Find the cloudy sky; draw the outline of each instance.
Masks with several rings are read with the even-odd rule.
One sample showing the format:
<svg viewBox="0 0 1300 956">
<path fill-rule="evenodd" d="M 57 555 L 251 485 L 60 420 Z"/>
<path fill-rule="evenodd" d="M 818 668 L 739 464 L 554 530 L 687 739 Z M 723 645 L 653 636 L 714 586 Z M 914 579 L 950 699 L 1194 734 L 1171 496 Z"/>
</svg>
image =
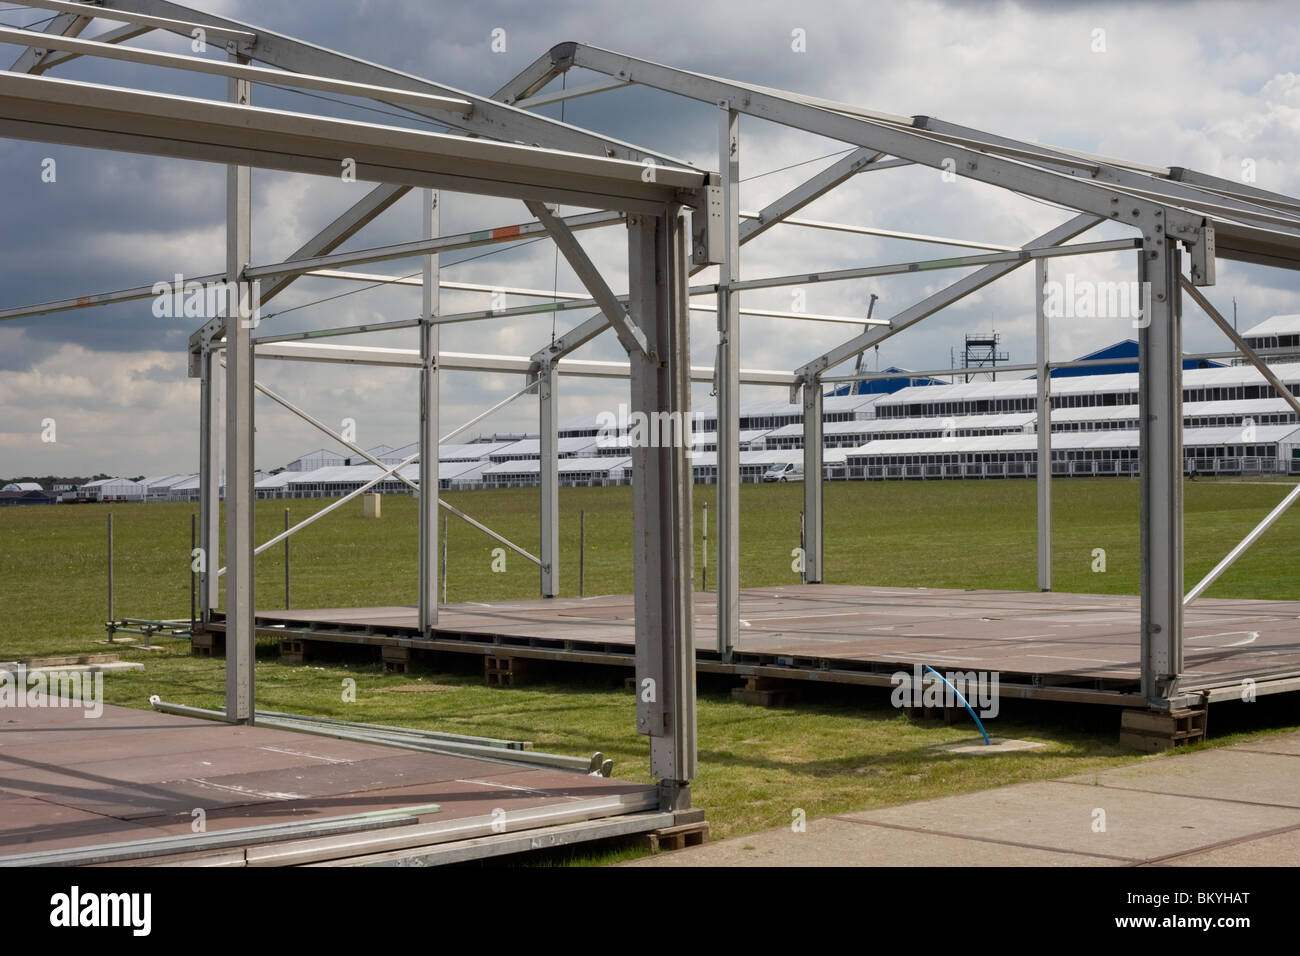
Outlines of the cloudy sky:
<svg viewBox="0 0 1300 956">
<path fill-rule="evenodd" d="M 555 43 L 572 39 L 681 67 L 908 115 L 924 114 L 1018 138 L 1239 179 L 1248 160 L 1260 187 L 1300 196 L 1300 17 L 1288 3 L 1012 3 L 622 2 L 428 4 L 414 0 L 203 0 L 201 7 L 487 96 Z M 197 469 L 198 386 L 186 373 L 185 346 L 195 320 L 156 318 L 147 301 L 0 323 L 0 475 L 163 474 Z M 0 307 L 66 298 L 224 269 L 224 168 L 0 139 Z M 1069 217 L 1063 210 L 971 182 L 944 183 L 935 170 L 917 167 L 864 174 L 805 209 L 801 216 L 1016 246 Z M 257 378 L 330 424 L 354 418 L 360 444 L 405 444 L 416 436 L 415 372 L 260 362 Z M 1013 361 L 1033 361 L 1033 270 L 1022 269 L 882 345 L 880 366 L 945 368 L 966 331 L 996 329 Z M 716 169 L 717 115 L 710 107 L 635 87 L 566 103 L 564 120 Z M 254 171 L 254 263 L 281 260 L 358 198 L 369 185 Z M 964 253 L 950 247 L 781 226 L 743 248 L 742 276 L 754 277 Z M 301 279 L 270 305 L 259 332 L 274 333 L 417 316 L 419 289 Z M 843 145 L 742 117 L 742 206 L 758 208 L 832 161 Z M 547 241 L 482 256 L 483 249 L 444 255 L 444 279 L 570 291 L 582 288 Z M 807 286 L 807 311 L 858 317 L 877 294 L 876 316 L 887 317 L 962 275 L 952 271 Z M 742 365 L 753 368 L 794 368 L 852 334 L 853 327 L 750 317 L 743 324 Z M 1210 298 L 1229 316 L 1235 299 L 1242 329 L 1278 313 L 1300 312 L 1294 275 L 1222 261 Z M 52 76 L 224 99 L 224 80 L 86 58 L 55 69 Z M 528 355 L 550 339 L 552 319 L 459 324 L 442 332 L 446 350 Z M 329 441 L 264 398 L 257 399 L 258 464 L 273 467 Z M 519 378 L 445 373 L 441 426 L 451 429 L 521 386 Z M 1127 318 L 1059 320 L 1052 334 L 1053 358 L 1068 358 L 1134 335 Z M 518 202 L 446 195 L 442 227 L 448 233 L 525 221 L 530 217 Z M 349 243 L 349 249 L 415 239 L 421 226 L 414 192 Z M 406 125 L 402 119 L 298 94 L 258 86 L 257 105 Z M 563 384 L 561 419 L 613 408 L 627 396 L 621 383 L 574 381 Z M 580 235 L 616 290 L 626 288 L 624 235 L 605 229 Z M 1067 260 L 1076 279 L 1131 280 L 1132 253 Z M 526 397 L 483 423 L 484 431 L 536 430 L 536 400 Z M 1189 303 L 1183 339 L 1187 351 L 1219 350 L 1226 342 Z M 711 364 L 715 341 L 712 315 L 698 312 L 692 327 L 695 362 Z M 0 1 L 0 24 L 29 26 L 49 15 Z M 489 307 L 486 293 L 443 293 L 443 312 Z M 791 309 L 788 289 L 746 293 L 745 305 Z M 413 329 L 353 338 L 357 342 L 415 348 Z M 188 54 L 188 42 L 169 34 L 135 40 L 137 46 Z M 608 359 L 621 357 L 609 333 L 577 354 Z M 405 260 L 361 268 L 404 276 L 419 270 L 419 261 Z M 555 320 L 560 333 L 587 315 L 568 311 Z M 779 398 L 782 390 L 746 389 L 746 399 Z M 56 160 L 57 181 L 41 182 L 45 158 Z M 42 421 L 56 422 L 56 442 L 41 441 Z M 574 71 L 567 83 L 586 84 L 597 76 Z M 504 51 L 492 50 L 494 30 L 504 31 Z M 0 45 L 9 64 L 21 51 Z"/>
</svg>

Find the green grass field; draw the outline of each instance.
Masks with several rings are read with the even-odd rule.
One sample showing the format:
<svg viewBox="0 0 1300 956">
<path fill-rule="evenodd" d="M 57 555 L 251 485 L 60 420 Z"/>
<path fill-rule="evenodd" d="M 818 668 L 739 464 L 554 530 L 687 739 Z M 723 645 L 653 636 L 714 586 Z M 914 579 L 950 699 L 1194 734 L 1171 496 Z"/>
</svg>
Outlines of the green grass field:
<svg viewBox="0 0 1300 956">
<path fill-rule="evenodd" d="M 890 707 L 886 692 L 822 687 L 790 707 L 765 710 L 733 703 L 727 680 L 700 679 L 700 769 L 694 801 L 707 809 L 716 836 L 788 824 L 795 807 L 815 816 L 1105 767 L 1137 758 L 1117 750 L 1117 714 L 1109 709 L 1011 702 L 990 732 L 1044 741 L 1045 748 L 989 758 L 936 753 L 933 745 L 972 737 L 973 727 L 918 721 Z M 102 650 L 107 606 L 105 520 L 110 509 L 115 518 L 116 615 L 152 618 L 189 616 L 190 504 L 122 505 L 0 509 L 0 659 Z M 619 673 L 600 669 L 560 671 L 533 686 L 486 688 L 468 657 L 454 672 L 389 675 L 368 658 L 281 665 L 273 641 L 259 647 L 257 691 L 260 707 L 533 740 L 539 748 L 584 755 L 599 749 L 614 758 L 617 776 L 648 781 L 648 744 L 633 731 L 633 701 Z M 1013 589 L 1035 588 L 1034 484 L 1026 481 L 835 483 L 826 485 L 826 567 L 830 583 Z M 360 503 L 348 505 L 292 538 L 292 603 L 296 607 L 414 604 L 416 565 L 415 501 L 390 495 L 381 520 L 362 518 Z M 1057 591 L 1137 593 L 1137 484 L 1131 480 L 1075 479 L 1054 484 L 1054 578 Z M 577 594 L 578 513 L 586 511 L 586 594 L 630 592 L 630 489 L 562 489 L 563 594 Z M 1190 585 L 1216 562 L 1289 490 L 1279 484 L 1199 481 L 1186 483 L 1187 578 Z M 742 486 L 742 586 L 796 583 L 790 551 L 798 545 L 800 485 Z M 112 675 L 104 682 L 109 702 L 144 707 L 149 695 L 211 708 L 221 704 L 223 662 L 190 657 L 186 642 L 172 640 L 164 653 L 123 648 L 122 657 L 145 662 L 145 671 Z M 491 571 L 493 541 L 454 518 L 450 519 L 448 597 L 451 602 L 537 596 L 536 566 L 511 553 L 504 574 Z M 1300 513 L 1289 513 L 1210 591 L 1210 596 L 1300 599 L 1300 579 L 1292 562 L 1300 544 Z M 533 551 L 537 548 L 537 490 L 511 489 L 446 495 L 450 502 Z M 1300 726 L 1289 698 L 1263 698 L 1257 706 L 1216 709 L 1214 745 L 1260 729 Z M 287 505 L 295 522 L 327 504 L 324 500 L 258 501 L 257 538 L 262 541 L 280 530 Z M 258 606 L 283 606 L 283 555 L 278 547 L 257 559 Z M 348 676 L 357 681 L 358 702 L 342 703 L 341 683 Z M 714 500 L 714 489 L 701 486 L 696 495 L 697 557 L 701 502 Z M 1106 572 L 1092 571 L 1097 548 L 1106 552 Z"/>
</svg>

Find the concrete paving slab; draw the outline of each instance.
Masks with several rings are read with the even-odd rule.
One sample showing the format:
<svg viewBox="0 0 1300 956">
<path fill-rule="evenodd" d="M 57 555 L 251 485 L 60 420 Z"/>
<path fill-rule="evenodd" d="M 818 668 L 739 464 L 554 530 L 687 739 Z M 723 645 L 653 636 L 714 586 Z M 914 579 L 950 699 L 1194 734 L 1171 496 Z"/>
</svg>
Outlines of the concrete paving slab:
<svg viewBox="0 0 1300 956">
<path fill-rule="evenodd" d="M 1285 754 L 1300 756 L 1300 733 L 1295 734 L 1275 735 L 1236 745 L 1229 749 L 1236 751 Z"/>
<path fill-rule="evenodd" d="M 1284 833 L 1267 836 L 1177 857 L 1171 860 L 1163 861 L 1157 865 L 1178 867 L 1237 866 L 1265 866 L 1269 867 L 1286 866 L 1291 867 L 1300 866 L 1300 827 Z"/>
<path fill-rule="evenodd" d="M 806 832 L 794 833 L 787 827 L 626 862 L 624 866 L 751 866 L 772 867 L 795 866 L 944 866 L 1106 866 L 1117 862 L 1108 858 L 979 842 L 956 837 L 911 832 L 831 818 L 809 820 Z"/>
<path fill-rule="evenodd" d="M 1129 790 L 1051 782 L 1035 782 L 843 816 L 911 828 L 921 831 L 1030 845 L 1048 849 L 1143 860 L 1201 848 L 1224 841 L 1300 823 L 1300 808 L 1261 806 Z M 1102 819 L 1095 811 L 1104 810 L 1105 832 L 1094 832 L 1094 822 Z"/>
<path fill-rule="evenodd" d="M 1098 773 L 1090 773 L 1066 778 L 1061 782 L 1086 787 L 1120 788 L 1220 800 L 1300 808 L 1300 761 L 1289 755 L 1245 752 L 1223 749 L 1180 755 L 1171 758 L 1148 760 Z"/>
<path fill-rule="evenodd" d="M 935 745 L 931 749 L 971 755 L 988 755 L 1041 748 L 1046 745 L 1041 742 L 995 737 L 991 737 L 987 745 L 982 738 Z"/>
</svg>

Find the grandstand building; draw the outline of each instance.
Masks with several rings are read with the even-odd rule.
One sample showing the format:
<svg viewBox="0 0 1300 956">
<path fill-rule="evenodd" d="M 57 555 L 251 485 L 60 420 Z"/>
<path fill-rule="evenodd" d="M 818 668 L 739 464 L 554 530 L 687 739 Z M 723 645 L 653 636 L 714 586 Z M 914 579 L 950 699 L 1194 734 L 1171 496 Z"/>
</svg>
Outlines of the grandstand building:
<svg viewBox="0 0 1300 956">
<path fill-rule="evenodd" d="M 828 393 L 823 400 L 824 479 L 859 480 L 1033 477 L 1037 472 L 1037 382 L 1032 378 L 950 384 L 934 378 L 891 379 L 890 387 Z M 1189 358 L 1183 372 L 1184 467 L 1188 475 L 1300 473 L 1300 419 L 1252 365 L 1221 366 Z M 1138 375 L 1132 366 L 1112 365 L 1053 369 L 1051 388 L 1052 474 L 1060 476 L 1135 476 L 1139 468 Z M 504 433 L 439 446 L 440 490 L 536 486 L 540 483 L 541 443 L 537 434 Z M 605 486 L 631 483 L 631 441 L 626 431 L 610 434 L 605 416 L 591 414 L 564 421 L 558 428 L 559 483 L 563 486 Z M 383 469 L 362 455 L 318 449 L 254 479 L 258 498 L 337 497 L 382 477 Z M 757 482 L 771 465 L 803 461 L 802 405 L 775 400 L 742 404 L 739 442 L 741 481 Z M 90 482 L 64 497 L 85 501 L 197 501 L 198 476 L 180 474 L 129 481 L 120 477 Z M 1300 394 L 1300 315 L 1275 316 L 1241 333 L 1250 345 L 1268 350 L 1273 371 L 1292 393 Z M 696 483 L 709 484 L 717 480 L 717 411 L 712 401 L 693 409 L 691 463 Z M 389 468 L 416 455 L 416 444 L 402 446 L 376 445 L 365 453 Z M 1135 342 L 1121 342 L 1083 357 L 1113 361 L 1137 355 Z M 391 474 L 368 490 L 402 495 L 413 490 L 403 479 Z M 413 482 L 418 479 L 418 464 L 406 464 L 400 474 Z"/>
</svg>

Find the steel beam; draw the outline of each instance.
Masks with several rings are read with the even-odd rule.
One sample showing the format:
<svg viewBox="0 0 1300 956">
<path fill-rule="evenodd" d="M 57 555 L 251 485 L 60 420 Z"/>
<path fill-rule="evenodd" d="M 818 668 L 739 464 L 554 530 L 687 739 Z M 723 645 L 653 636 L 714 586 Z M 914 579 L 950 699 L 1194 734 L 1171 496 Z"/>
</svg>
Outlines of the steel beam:
<svg viewBox="0 0 1300 956">
<path fill-rule="evenodd" d="M 1023 262 L 1039 258 L 1051 258 L 1130 250 L 1140 245 L 1142 240 L 1133 238 L 1067 245 L 1050 248 L 1029 249 L 1024 248 L 1009 252 L 993 252 L 968 256 L 912 261 L 826 271 L 749 279 L 734 284 L 734 289 L 745 290 L 784 287 L 807 284 L 970 267 L 1009 262 Z M 854 324 L 889 325 L 888 320 L 855 319 Z"/>
<path fill-rule="evenodd" d="M 254 722 L 255 603 L 254 588 L 254 425 L 253 414 L 254 348 L 252 340 L 253 314 L 248 310 L 254 303 L 250 285 L 241 276 L 249 262 L 251 246 L 251 168 L 233 164 L 227 168 L 227 226 L 226 289 L 239 291 L 239 295 L 228 295 L 225 325 L 226 355 L 226 604 L 226 711 L 229 719 L 243 723 Z M 246 108 L 251 95 L 251 85 L 245 80 L 229 79 L 227 92 L 231 102 Z"/>
<path fill-rule="evenodd" d="M 271 110 L 5 72 L 0 75 L 0 136 L 213 162 L 234 163 L 337 178 L 345 160 L 354 160 L 357 180 L 436 188 L 507 198 L 547 200 L 596 209 L 659 210 L 663 203 L 689 199 L 708 182 L 709 173 L 678 166 L 657 166 L 654 181 L 645 181 L 641 163 L 277 110 Z"/>
<path fill-rule="evenodd" d="M 796 378 L 806 379 L 842 363 L 1003 276 L 1007 275 L 1029 259 L 1025 258 L 999 262 L 988 265 L 962 278 L 891 317 L 887 328 L 869 330 L 816 358 L 795 370 Z M 1101 218 L 1084 213 L 1077 216 L 1032 240 L 1022 248 L 1027 251 L 1043 250 L 1062 245 L 1100 222 Z"/>
<path fill-rule="evenodd" d="M 718 133 L 719 169 L 722 190 L 723 256 L 717 287 L 717 342 L 715 368 L 715 387 L 717 395 L 717 467 L 716 490 L 717 522 L 717 571 L 716 575 L 717 651 L 724 661 L 729 663 L 739 635 L 739 493 L 740 339 L 739 294 L 732 289 L 740 277 L 740 214 L 739 113 L 725 101 L 719 102 Z"/>
<path fill-rule="evenodd" d="M 87 16 L 80 11 L 65 11 L 43 26 L 41 32 L 49 37 L 76 37 L 88 27 L 94 18 L 95 14 Z M 29 46 L 10 67 L 11 72 L 39 75 L 51 67 L 47 49 Z"/>
<path fill-rule="evenodd" d="M 413 104 L 458 120 L 464 118 L 472 109 L 470 102 L 464 99 L 355 83 L 324 77 L 291 73 L 266 68 L 103 43 L 96 40 L 51 37 L 44 41 L 49 49 L 164 68 L 247 80 L 252 83 L 272 84 L 379 100 L 395 104 Z M 0 42 L 21 44 L 34 41 L 38 36 L 28 31 L 0 27 Z"/>
<path fill-rule="evenodd" d="M 1036 427 L 1037 433 L 1036 483 L 1037 499 L 1037 577 L 1039 591 L 1051 591 L 1051 486 L 1052 476 L 1051 425 L 1050 330 L 1046 308 L 1046 287 L 1049 273 L 1048 260 L 1040 259 L 1035 261 L 1035 288 L 1037 379 Z"/>
<path fill-rule="evenodd" d="M 651 738 L 651 774 L 660 780 L 661 809 L 674 810 L 689 807 L 689 782 L 696 774 L 695 673 L 693 623 L 692 471 L 687 445 L 678 432 L 676 441 L 644 442 L 633 448 L 633 556 L 636 602 L 637 730 Z M 657 421 L 665 412 L 689 428 L 689 322 L 687 316 L 687 227 L 676 207 L 657 217 L 629 217 L 630 316 L 641 328 L 659 360 L 652 360 L 638 351 L 631 353 L 631 407 Z"/>
<path fill-rule="evenodd" d="M 328 363 L 420 368 L 419 350 L 385 348 L 370 346 L 341 346 L 311 342 L 264 343 L 258 339 L 257 350 L 258 358 Z M 441 371 L 469 371 L 527 375 L 536 375 L 537 361 L 526 356 L 442 351 L 440 357 Z M 630 375 L 628 362 L 564 359 L 557 366 L 560 375 L 588 378 L 625 379 Z M 795 384 L 793 373 L 779 370 L 741 369 L 741 384 L 786 387 Z M 713 381 L 713 368 L 708 366 L 691 366 L 690 373 L 692 382 L 705 383 Z M 536 387 L 530 384 L 525 390 Z"/>
<path fill-rule="evenodd" d="M 865 148 L 859 148 L 842 157 L 813 176 L 770 203 L 739 227 L 739 242 L 743 243 L 763 233 L 774 226 L 788 219 L 793 213 L 808 205 L 882 158 L 884 154 Z M 737 213 L 740 214 L 737 201 Z"/>
<path fill-rule="evenodd" d="M 1141 562 L 1141 648 L 1142 692 L 1155 707 L 1165 706 L 1176 695 L 1183 666 L 1183 504 L 1181 303 L 1179 250 L 1173 241 L 1152 236 L 1141 254 L 1139 271 L 1145 300 L 1139 335 L 1140 486 Z"/>
<path fill-rule="evenodd" d="M 419 461 L 418 544 L 419 550 L 418 625 L 422 635 L 429 639 L 438 620 L 439 544 L 438 512 L 439 460 L 437 451 L 439 430 L 439 327 L 432 321 L 439 311 L 439 259 L 436 253 L 423 257 L 423 308 L 419 334 L 421 365 L 419 387 Z M 438 235 L 440 222 L 439 193 L 427 189 L 422 195 L 424 235 L 431 238 Z"/>
<path fill-rule="evenodd" d="M 872 163 L 880 163 L 879 154 L 869 151 L 855 151 L 772 202 L 758 214 L 759 220 L 739 224 L 738 244 L 743 245 L 794 212 L 810 203 Z M 581 323 L 534 355 L 539 362 L 545 357 L 558 359 L 598 336 L 608 325 L 601 314 Z M 691 276 L 710 267 L 706 264 L 697 264 L 691 268 Z"/>
<path fill-rule="evenodd" d="M 1020 161 L 937 140 L 929 135 L 859 111 L 841 114 L 801 100 L 798 96 L 747 85 L 679 69 L 582 44 L 565 44 L 563 53 L 552 51 L 578 66 L 711 104 L 725 100 L 744 113 L 851 145 L 868 148 L 937 169 L 951 168 L 959 176 L 1125 223 L 1147 234 L 1160 224 L 1162 233 L 1194 246 L 1208 241 L 1204 216 L 1144 199 L 1129 197 L 1117 202 L 1114 189 Z"/>
<path fill-rule="evenodd" d="M 95 10 L 94 16 L 119 22 L 177 33 L 191 39 L 196 28 L 202 27 L 207 37 L 220 47 L 233 43 L 243 46 L 252 46 L 258 38 L 255 33 L 245 30 L 229 29 L 201 24 L 195 20 L 168 18 L 123 11 L 109 11 L 106 4 L 96 0 L 92 3 L 70 2 L 66 0 L 17 0 L 27 6 L 57 11 L 64 15 L 82 15 L 79 10 L 89 8 Z"/>
<path fill-rule="evenodd" d="M 541 557 L 540 576 L 542 598 L 553 598 L 559 595 L 559 499 L 558 376 L 553 362 L 547 361 L 540 364 L 538 372 L 540 463 L 539 468 Z"/>
<path fill-rule="evenodd" d="M 806 584 L 821 584 L 824 580 L 823 548 L 824 534 L 823 465 L 823 398 L 822 383 L 815 377 L 803 388 L 803 437 L 804 477 L 803 494 L 804 528 L 803 556 Z"/>
<path fill-rule="evenodd" d="M 433 252 L 446 252 L 474 248 L 547 234 L 548 230 L 541 222 L 533 221 L 488 229 L 345 252 L 314 256 L 294 255 L 284 262 L 252 266 L 247 273 L 249 278 L 298 275 L 345 266 L 421 256 Z M 560 221 L 573 230 L 594 228 L 622 223 L 626 216 L 617 212 L 595 212 L 567 217 Z"/>
<path fill-rule="evenodd" d="M 473 115 L 457 124 L 466 133 L 510 143 L 526 143 L 598 156 L 630 160 L 639 166 L 647 157 L 665 165 L 686 165 L 679 160 L 483 97 L 255 26 L 231 18 L 221 17 L 166 0 L 102 0 L 100 16 L 111 17 L 110 11 L 126 11 L 189 21 L 208 27 L 256 33 L 256 43 L 247 49 L 257 60 L 296 73 L 322 75 L 350 81 L 465 98 L 473 104 Z M 428 116 L 420 107 L 408 107 L 409 111 Z M 174 31 L 189 35 L 188 30 Z"/>
<path fill-rule="evenodd" d="M 1286 401 L 1299 416 L 1300 414 L 1300 398 L 1293 393 L 1272 370 L 1267 363 L 1241 336 L 1207 299 L 1204 295 L 1181 275 L 1180 284 L 1182 288 L 1226 336 L 1231 340 L 1238 351 L 1254 367 L 1274 389 L 1280 398 Z"/>
<path fill-rule="evenodd" d="M 628 351 L 639 350 L 648 353 L 645 337 L 631 322 L 622 303 L 607 285 L 600 273 L 573 234 L 558 216 L 546 204 L 538 202 L 526 202 L 527 207 L 545 228 L 559 250 L 593 298 L 610 324 L 614 327 L 622 345 Z"/>
<path fill-rule="evenodd" d="M 1269 514 L 1263 519 L 1208 573 L 1185 595 L 1182 602 L 1185 607 L 1201 595 L 1212 584 L 1286 512 L 1300 495 L 1300 484 L 1297 484 Z"/>
<path fill-rule="evenodd" d="M 106 44 L 119 44 L 151 32 L 154 28 L 135 24 L 129 24 L 98 34 L 92 38 L 94 42 Z M 45 58 L 40 65 L 40 69 L 32 72 L 42 72 L 80 57 L 79 53 L 55 53 Z"/>
<path fill-rule="evenodd" d="M 777 224 L 853 234 L 865 235 L 940 245 L 996 251 L 1015 251 L 1017 247 L 948 237 L 914 233 L 842 223 L 794 217 L 786 217 L 770 224 Z M 752 221 L 760 218 L 763 214 L 741 211 L 742 219 L 751 220 L 743 225 L 751 225 Z M 868 168 L 875 169 L 875 164 Z"/>
</svg>

